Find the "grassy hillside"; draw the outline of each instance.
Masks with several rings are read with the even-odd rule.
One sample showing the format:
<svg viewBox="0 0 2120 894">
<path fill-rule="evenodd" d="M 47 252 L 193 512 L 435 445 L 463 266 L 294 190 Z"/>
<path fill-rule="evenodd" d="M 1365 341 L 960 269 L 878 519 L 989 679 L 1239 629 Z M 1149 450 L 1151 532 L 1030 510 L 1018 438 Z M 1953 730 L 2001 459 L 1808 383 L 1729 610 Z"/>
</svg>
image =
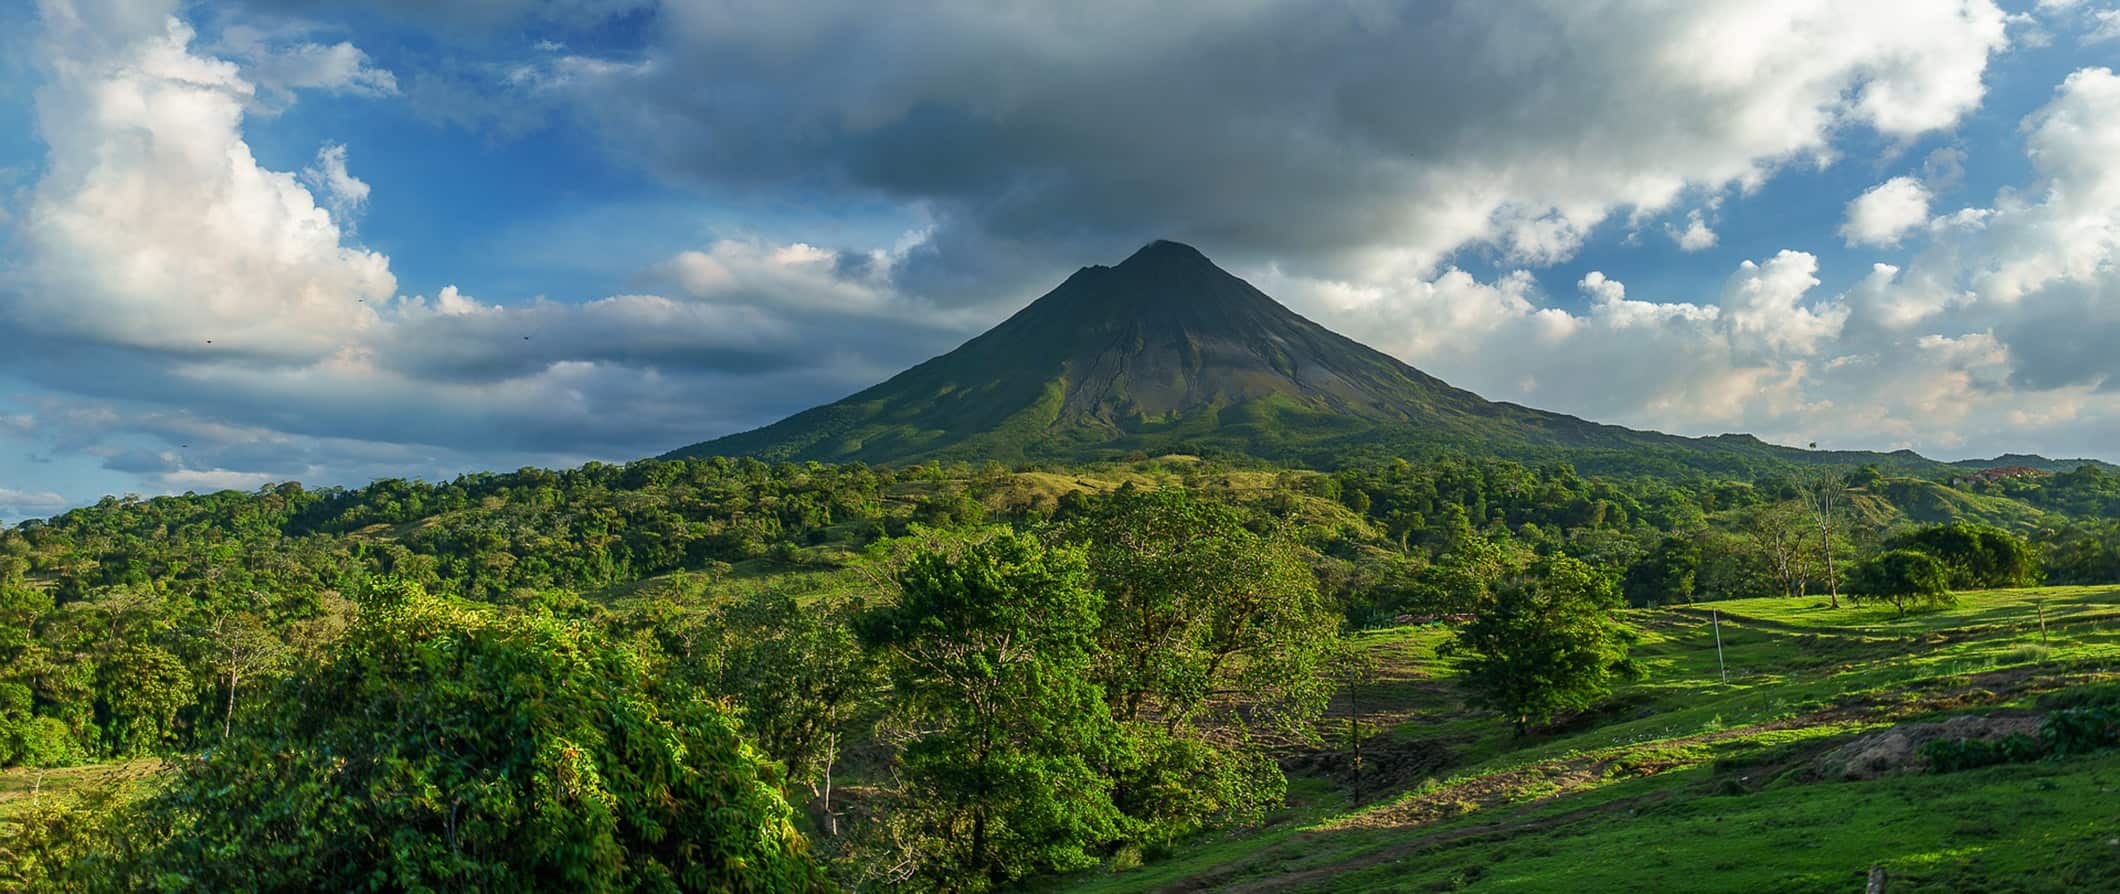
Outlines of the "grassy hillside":
<svg viewBox="0 0 2120 894">
<path fill-rule="evenodd" d="M 1205 840 L 1138 868 L 1080 874 L 1052 887 L 1063 891 L 1858 891 L 1871 864 L 1885 866 L 1895 891 L 2109 891 L 2120 885 L 2120 752 L 1938 774 L 1926 773 L 1898 735 L 1918 740 L 1950 721 L 1954 730 L 2031 730 L 2059 698 L 2120 697 L 2120 589 L 2103 586 L 1967 593 L 1950 611 L 1901 618 L 1887 608 L 1825 609 L 1823 601 L 1759 599 L 1716 604 L 1729 682 L 1721 682 L 1709 608 L 1635 611 L 1648 678 L 1618 694 L 1602 717 L 1516 740 L 1500 720 L 1465 713 L 1433 648 L 1446 636 L 1440 628 L 1403 628 L 1370 634 L 1362 641 L 1382 669 L 1357 695 L 1372 737 L 1363 743 L 1366 773 L 1313 765 L 1297 781 L 1295 806 L 1255 833 Z M 1876 769 L 1848 759 L 1856 751 L 1882 756 Z M 1348 717 L 1344 698 L 1330 716 Z"/>
</svg>

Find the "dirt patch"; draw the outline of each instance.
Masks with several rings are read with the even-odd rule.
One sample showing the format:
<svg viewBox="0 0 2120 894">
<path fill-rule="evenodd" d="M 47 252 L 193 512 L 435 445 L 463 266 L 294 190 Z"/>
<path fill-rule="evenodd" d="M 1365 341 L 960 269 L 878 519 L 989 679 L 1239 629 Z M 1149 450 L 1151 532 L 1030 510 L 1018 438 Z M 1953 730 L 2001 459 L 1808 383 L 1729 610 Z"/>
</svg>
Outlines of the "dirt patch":
<svg viewBox="0 0 2120 894">
<path fill-rule="evenodd" d="M 2039 715 L 2027 711 L 1979 716 L 1961 715 L 1936 723 L 1904 724 L 1862 736 L 1822 756 L 1815 766 L 1816 779 L 1871 779 L 1904 771 L 1921 769 L 1925 764 L 1920 755 L 1921 748 L 1930 741 L 1975 739 L 1993 741 L 2013 734 L 2036 735 L 2041 719 Z"/>
<path fill-rule="evenodd" d="M 1354 753 L 1343 749 L 1309 752 L 1293 756 L 1282 762 L 1283 770 L 1291 775 L 1324 776 L 1338 786 L 1354 793 L 1365 802 L 1397 794 L 1430 777 L 1453 762 L 1454 754 L 1444 741 L 1433 739 L 1403 740 L 1381 737 L 1363 743 L 1358 765 Z"/>
</svg>

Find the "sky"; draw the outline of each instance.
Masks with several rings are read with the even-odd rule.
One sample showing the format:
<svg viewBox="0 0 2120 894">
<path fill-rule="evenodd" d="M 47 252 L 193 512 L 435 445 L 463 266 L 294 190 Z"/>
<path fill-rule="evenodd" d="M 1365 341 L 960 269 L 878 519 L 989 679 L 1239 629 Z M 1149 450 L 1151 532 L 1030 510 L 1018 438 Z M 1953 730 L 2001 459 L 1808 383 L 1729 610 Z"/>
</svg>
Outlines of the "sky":
<svg viewBox="0 0 2120 894">
<path fill-rule="evenodd" d="M 638 458 L 764 423 L 865 387 L 983 331 L 1087 264 L 1112 264 L 1157 237 L 1186 241 L 1301 313 L 1480 395 L 1636 427 L 1964 458 L 2019 452 L 2120 461 L 2120 7 L 2107 0 L 1317 2 L 983 3 L 421 0 L 0 0 L 0 521 L 42 516 L 109 495 L 196 492 L 290 480 L 325 485 Z"/>
</svg>

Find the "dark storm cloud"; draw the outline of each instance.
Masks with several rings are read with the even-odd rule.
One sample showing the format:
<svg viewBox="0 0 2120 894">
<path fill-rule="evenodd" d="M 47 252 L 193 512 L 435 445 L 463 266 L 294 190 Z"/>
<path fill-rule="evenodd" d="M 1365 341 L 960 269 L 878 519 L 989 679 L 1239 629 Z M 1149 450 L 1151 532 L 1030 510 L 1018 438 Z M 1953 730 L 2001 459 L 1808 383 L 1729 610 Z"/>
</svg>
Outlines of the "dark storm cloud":
<svg viewBox="0 0 2120 894">
<path fill-rule="evenodd" d="M 1804 24 L 1741 16 L 1743 4 L 1699 4 L 1655 10 L 1562 3 L 1190 3 L 900 7 L 881 4 L 676 3 L 661 9 L 639 58 L 566 58 L 549 76 L 620 153 L 672 176 L 731 191 L 806 185 L 926 204 L 939 218 L 935 249 L 902 270 L 931 299 L 978 300 L 978 284 L 1019 268 L 991 261 L 994 247 L 1047 243 L 1049 256 L 1102 257 L 1156 235 L 1203 241 L 1234 258 L 1267 257 L 1322 265 L 1363 251 L 1403 251 L 1422 265 L 1477 241 L 1535 261 L 1567 255 L 1586 229 L 1615 209 L 1663 207 L 1690 185 L 1717 186 L 1820 146 L 1839 117 L 1903 136 L 1948 123 L 1979 98 L 1978 70 L 2002 26 L 1962 27 L 1992 9 L 1933 10 L 1886 25 L 1863 13 L 1797 53 L 1773 32 Z M 1897 69 L 1872 68 L 1860 57 L 1897 53 Z"/>
</svg>

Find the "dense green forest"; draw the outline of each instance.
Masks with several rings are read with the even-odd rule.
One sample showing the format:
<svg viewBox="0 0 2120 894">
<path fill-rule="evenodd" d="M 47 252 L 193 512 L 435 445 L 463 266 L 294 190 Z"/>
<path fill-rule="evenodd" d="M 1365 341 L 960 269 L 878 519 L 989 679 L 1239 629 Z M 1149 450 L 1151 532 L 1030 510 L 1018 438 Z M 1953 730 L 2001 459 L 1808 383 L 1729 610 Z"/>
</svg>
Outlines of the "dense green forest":
<svg viewBox="0 0 2120 894">
<path fill-rule="evenodd" d="M 157 757 L 168 768 L 136 786 L 44 801 L 5 820 L 0 887 L 108 890 L 492 889 L 691 890 L 812 888 L 981 890 L 1090 866 L 1151 861 L 1205 831 L 1253 826 L 1286 801 L 1289 763 L 1342 748 L 1328 705 L 1373 668 L 1351 639 L 1368 629 L 1443 622 L 1471 704 L 1521 734 L 1595 710 L 1616 682 L 1640 675 L 1617 609 L 1769 596 L 1933 609 L 1964 589 L 2120 581 L 2120 478 L 2098 468 L 1933 480 L 1862 469 L 1782 467 L 1752 478 L 1595 476 L 1498 460 L 1377 461 L 1321 472 L 1178 455 L 1078 467 L 790 465 L 718 457 L 313 490 L 286 483 L 250 492 L 116 499 L 0 531 L 0 767 L 46 768 Z"/>
</svg>

